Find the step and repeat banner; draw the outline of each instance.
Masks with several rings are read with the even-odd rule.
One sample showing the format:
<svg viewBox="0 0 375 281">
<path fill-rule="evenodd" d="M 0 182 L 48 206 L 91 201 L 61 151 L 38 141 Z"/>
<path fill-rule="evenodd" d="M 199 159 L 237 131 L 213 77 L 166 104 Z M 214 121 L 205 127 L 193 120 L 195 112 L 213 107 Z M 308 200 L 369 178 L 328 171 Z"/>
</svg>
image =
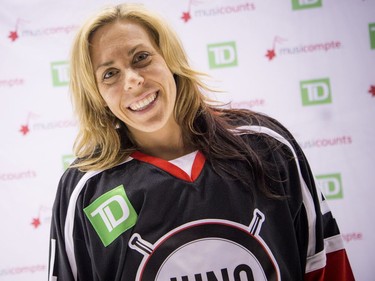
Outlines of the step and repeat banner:
<svg viewBox="0 0 375 281">
<path fill-rule="evenodd" d="M 346 0 L 340 1 L 314 0 L 149 0 L 139 2 L 158 12 L 171 23 L 181 38 L 194 68 L 210 74 L 208 84 L 223 91 L 212 96 L 223 102 L 231 102 L 231 107 L 246 108 L 265 113 L 278 119 L 293 133 L 308 157 L 315 177 L 339 223 L 357 280 L 374 280 L 375 240 L 374 200 L 375 194 L 375 127 L 373 123 L 375 119 L 375 0 Z M 72 40 L 77 29 L 88 16 L 108 4 L 117 4 L 121 1 L 79 0 L 52 1 L 48 0 L 2 0 L 0 12 L 0 121 L 1 127 L 0 150 L 0 211 L 1 215 L 0 248 L 0 280 L 38 281 L 47 279 L 49 231 L 52 206 L 59 178 L 73 159 L 72 148 L 78 124 L 73 116 L 69 94 L 69 54 Z"/>
</svg>

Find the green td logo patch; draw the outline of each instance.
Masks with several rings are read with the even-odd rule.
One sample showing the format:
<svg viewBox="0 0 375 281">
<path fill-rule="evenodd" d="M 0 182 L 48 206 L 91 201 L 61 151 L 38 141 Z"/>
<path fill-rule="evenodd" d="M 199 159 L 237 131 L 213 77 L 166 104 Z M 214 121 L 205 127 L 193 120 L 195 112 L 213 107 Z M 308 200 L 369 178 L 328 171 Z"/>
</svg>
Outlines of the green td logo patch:
<svg viewBox="0 0 375 281">
<path fill-rule="evenodd" d="M 106 247 L 110 244 L 125 231 L 134 226 L 137 220 L 137 214 L 129 200 L 122 184 L 99 197 L 92 203 L 88 207 L 84 208 L 84 211 L 103 243 Z"/>
<path fill-rule="evenodd" d="M 370 43 L 371 49 L 375 49 L 375 23 L 371 23 L 370 22 L 369 27 Z"/>
<path fill-rule="evenodd" d="M 292 8 L 293 10 L 297 10 L 313 8 L 321 7 L 322 5 L 322 0 L 292 0 Z"/>
<path fill-rule="evenodd" d="M 214 44 L 210 44 L 207 46 L 208 52 L 209 66 L 211 69 L 216 68 L 221 68 L 226 67 L 237 66 L 238 64 L 237 58 L 236 43 L 233 41 L 229 42 L 226 42 Z"/>
<path fill-rule="evenodd" d="M 67 61 L 61 61 L 59 62 L 52 62 L 51 65 L 52 78 L 53 86 L 65 86 L 69 84 L 69 65 Z"/>
<path fill-rule="evenodd" d="M 302 102 L 304 106 L 324 104 L 332 103 L 331 89 L 330 82 L 328 78 L 322 78 L 324 79 L 309 80 L 300 82 L 300 87 Z"/>
<path fill-rule="evenodd" d="M 316 176 L 316 178 L 317 182 L 323 193 L 328 200 L 333 199 L 342 199 L 343 197 L 343 192 L 341 176 L 339 173 L 335 173 L 337 174 L 332 174 L 322 175 Z"/>
</svg>

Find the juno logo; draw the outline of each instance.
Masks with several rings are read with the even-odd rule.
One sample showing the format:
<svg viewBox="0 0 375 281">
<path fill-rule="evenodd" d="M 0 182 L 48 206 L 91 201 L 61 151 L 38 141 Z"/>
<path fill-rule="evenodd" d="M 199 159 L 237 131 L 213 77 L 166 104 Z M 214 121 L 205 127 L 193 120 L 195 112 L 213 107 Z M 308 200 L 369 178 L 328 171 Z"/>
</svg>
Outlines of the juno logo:
<svg viewBox="0 0 375 281">
<path fill-rule="evenodd" d="M 61 61 L 59 62 L 52 62 L 51 65 L 52 78 L 53 86 L 65 86 L 69 84 L 69 66 L 67 61 Z"/>
<path fill-rule="evenodd" d="M 336 174 L 332 174 L 322 175 L 316 176 L 316 178 L 317 182 L 326 198 L 329 199 L 342 199 L 343 197 L 343 190 L 342 185 L 341 174 L 337 173 Z"/>
<path fill-rule="evenodd" d="M 304 9 L 320 7 L 322 6 L 322 0 L 292 0 L 292 6 L 293 10 L 297 10 Z"/>
<path fill-rule="evenodd" d="M 233 41 L 229 42 L 225 42 L 216 44 L 212 44 L 208 45 L 207 49 L 208 49 L 209 66 L 212 70 L 212 68 L 218 68 L 236 66 L 238 65 L 237 56 L 236 45 L 237 44 Z"/>
<path fill-rule="evenodd" d="M 302 102 L 304 106 L 324 104 L 332 103 L 331 91 L 330 82 L 328 78 L 322 78 L 324 79 L 309 80 L 300 82 L 300 87 Z"/>
</svg>

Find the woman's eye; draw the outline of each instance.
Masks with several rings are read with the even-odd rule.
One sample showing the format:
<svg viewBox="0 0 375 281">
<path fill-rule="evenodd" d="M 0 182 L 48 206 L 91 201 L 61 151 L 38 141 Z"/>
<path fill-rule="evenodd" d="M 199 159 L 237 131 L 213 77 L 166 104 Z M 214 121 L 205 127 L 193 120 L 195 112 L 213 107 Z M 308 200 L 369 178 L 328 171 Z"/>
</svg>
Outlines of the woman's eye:
<svg viewBox="0 0 375 281">
<path fill-rule="evenodd" d="M 109 79 L 110 78 L 114 76 L 114 75 L 118 72 L 114 70 L 110 70 L 106 72 L 105 72 L 103 76 L 103 80 Z"/>
<path fill-rule="evenodd" d="M 140 62 L 147 59 L 149 57 L 149 53 L 145 52 L 144 52 L 137 54 L 134 58 L 133 62 L 136 63 Z"/>
</svg>

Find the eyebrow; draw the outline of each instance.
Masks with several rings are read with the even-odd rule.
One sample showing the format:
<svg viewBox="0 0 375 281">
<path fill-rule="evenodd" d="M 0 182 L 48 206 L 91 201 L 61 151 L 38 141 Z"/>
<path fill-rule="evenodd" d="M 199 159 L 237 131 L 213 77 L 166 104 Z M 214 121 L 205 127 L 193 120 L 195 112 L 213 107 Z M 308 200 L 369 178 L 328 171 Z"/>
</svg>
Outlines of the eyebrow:
<svg viewBox="0 0 375 281">
<path fill-rule="evenodd" d="M 114 62 L 112 59 L 111 61 L 105 62 L 101 64 L 97 67 L 95 72 L 97 72 L 100 68 L 112 65 Z M 135 45 L 134 47 L 129 50 L 127 54 L 129 55 L 127 56 L 131 56 L 135 53 L 136 49 L 143 45 L 142 43 Z"/>
<path fill-rule="evenodd" d="M 108 66 L 113 64 L 115 62 L 113 61 L 109 61 L 101 64 L 97 67 L 95 72 L 96 72 L 102 67 Z"/>
</svg>

